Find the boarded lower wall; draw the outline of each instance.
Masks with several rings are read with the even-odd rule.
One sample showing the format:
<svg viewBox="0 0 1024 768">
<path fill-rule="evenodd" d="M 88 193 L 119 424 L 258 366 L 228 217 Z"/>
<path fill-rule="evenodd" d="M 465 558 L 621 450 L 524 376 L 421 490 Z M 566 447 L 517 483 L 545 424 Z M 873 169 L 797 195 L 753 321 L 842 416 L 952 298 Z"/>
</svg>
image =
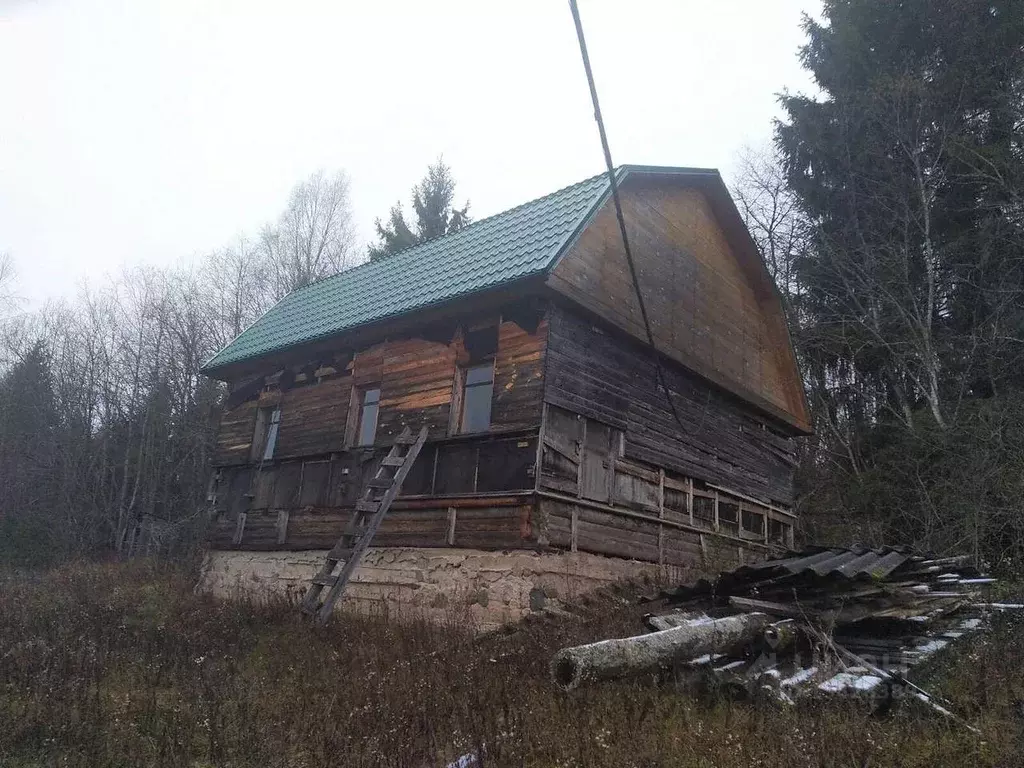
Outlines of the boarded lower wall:
<svg viewBox="0 0 1024 768">
<path fill-rule="evenodd" d="M 472 549 L 379 547 L 369 549 L 357 570 L 340 607 L 403 616 L 424 616 L 437 620 L 469 620 L 484 630 L 522 618 L 530 613 L 553 609 L 609 583 L 657 577 L 660 572 L 677 583 L 692 575 L 675 568 L 670 574 L 651 564 L 585 553 L 513 551 L 487 552 Z M 250 594 L 285 593 L 297 599 L 304 593 L 310 578 L 321 565 L 327 552 L 320 550 L 286 552 L 214 551 L 207 554 L 202 585 L 216 594 L 226 596 L 242 591 Z"/>
</svg>

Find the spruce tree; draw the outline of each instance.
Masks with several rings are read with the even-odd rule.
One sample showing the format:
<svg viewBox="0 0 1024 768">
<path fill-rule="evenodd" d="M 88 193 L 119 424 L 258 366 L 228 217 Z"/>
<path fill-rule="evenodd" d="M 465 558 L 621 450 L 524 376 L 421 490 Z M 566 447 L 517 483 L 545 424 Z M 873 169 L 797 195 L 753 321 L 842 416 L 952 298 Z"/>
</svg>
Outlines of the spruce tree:
<svg viewBox="0 0 1024 768">
<path fill-rule="evenodd" d="M 777 126 L 776 139 L 785 161 L 789 181 L 815 231 L 814 249 L 798 264 L 802 347 L 810 375 L 824 382 L 846 381 L 861 400 L 880 403 L 877 413 L 908 421 L 925 411 L 943 428 L 962 396 L 988 396 L 1003 386 L 1024 387 L 1020 339 L 1024 338 L 1024 0 L 996 0 L 987 3 L 952 0 L 826 0 L 821 22 L 805 18 L 806 43 L 801 57 L 822 93 L 817 97 L 786 95 L 781 99 L 788 119 Z"/>
<path fill-rule="evenodd" d="M 412 207 L 416 217 L 413 227 L 407 222 L 401 203 L 397 203 L 392 207 L 386 225 L 378 218 L 375 225 L 379 242 L 369 248 L 370 260 L 377 260 L 419 243 L 457 231 L 470 222 L 468 214 L 468 202 L 461 208 L 454 208 L 455 182 L 449 168 L 440 157 L 437 162 L 430 166 L 425 176 L 412 190 Z"/>
</svg>

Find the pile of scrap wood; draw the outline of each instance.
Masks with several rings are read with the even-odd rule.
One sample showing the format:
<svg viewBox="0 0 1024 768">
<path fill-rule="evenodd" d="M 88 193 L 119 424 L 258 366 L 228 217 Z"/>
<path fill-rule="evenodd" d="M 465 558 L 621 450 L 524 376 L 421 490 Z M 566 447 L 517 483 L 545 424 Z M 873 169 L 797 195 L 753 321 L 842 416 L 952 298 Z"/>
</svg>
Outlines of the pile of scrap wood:
<svg viewBox="0 0 1024 768">
<path fill-rule="evenodd" d="M 554 681 L 566 691 L 591 682 L 661 672 L 709 672 L 749 690 L 767 690 L 777 699 L 789 703 L 805 692 L 880 691 L 891 697 L 897 687 L 943 711 L 941 705 L 906 679 L 911 668 L 983 625 L 985 616 L 992 611 L 1024 609 L 1024 605 L 986 602 L 982 594 L 995 581 L 968 564 L 969 557 L 929 557 L 894 548 L 814 549 L 719 574 L 717 579 L 663 591 L 658 598 L 667 610 L 644 617 L 650 633 L 565 649 L 555 655 L 550 668 Z"/>
</svg>

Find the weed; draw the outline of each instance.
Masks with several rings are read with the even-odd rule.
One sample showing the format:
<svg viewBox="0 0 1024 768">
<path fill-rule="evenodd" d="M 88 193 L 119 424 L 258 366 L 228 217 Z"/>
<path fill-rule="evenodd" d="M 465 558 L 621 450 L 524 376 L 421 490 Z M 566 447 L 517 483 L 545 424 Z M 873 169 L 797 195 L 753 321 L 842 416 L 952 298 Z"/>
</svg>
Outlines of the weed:
<svg viewBox="0 0 1024 768">
<path fill-rule="evenodd" d="M 966 663 L 950 663 L 936 678 L 942 694 L 984 731 L 981 738 L 927 713 L 908 709 L 882 720 L 855 702 L 785 709 L 681 695 L 646 681 L 605 685 L 563 695 L 547 679 L 548 659 L 563 645 L 636 632 L 640 610 L 624 607 L 622 595 L 609 594 L 575 604 L 573 619 L 543 619 L 481 637 L 455 610 L 445 624 L 340 614 L 327 629 L 307 626 L 287 600 L 217 600 L 194 591 L 192 573 L 153 563 L 66 566 L 39 577 L 9 577 L 0 586 L 0 764 L 19 766 L 438 766 L 475 751 L 480 766 L 853 766 L 1016 765 L 1022 743 L 1021 712 L 1024 678 L 1019 662 L 1019 632 L 1007 625 L 964 650 Z"/>
</svg>

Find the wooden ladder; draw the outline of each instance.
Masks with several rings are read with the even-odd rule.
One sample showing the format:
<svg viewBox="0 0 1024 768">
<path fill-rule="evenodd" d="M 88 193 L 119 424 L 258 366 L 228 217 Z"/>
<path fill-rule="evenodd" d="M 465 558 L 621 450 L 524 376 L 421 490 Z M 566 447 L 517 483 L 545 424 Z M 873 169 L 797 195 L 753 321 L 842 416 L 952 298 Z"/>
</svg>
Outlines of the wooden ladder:
<svg viewBox="0 0 1024 768">
<path fill-rule="evenodd" d="M 383 458 L 376 475 L 368 481 L 361 499 L 356 502 L 355 509 L 343 533 L 327 556 L 325 563 L 313 578 L 302 603 L 302 611 L 322 625 L 327 622 L 336 603 L 343 594 L 352 575 L 387 513 L 427 438 L 428 429 L 425 425 L 415 438 L 407 426 L 398 437 L 387 456 Z M 318 601 L 324 587 L 331 587 L 323 601 Z M 334 573 L 340 562 L 341 572 Z"/>
</svg>

